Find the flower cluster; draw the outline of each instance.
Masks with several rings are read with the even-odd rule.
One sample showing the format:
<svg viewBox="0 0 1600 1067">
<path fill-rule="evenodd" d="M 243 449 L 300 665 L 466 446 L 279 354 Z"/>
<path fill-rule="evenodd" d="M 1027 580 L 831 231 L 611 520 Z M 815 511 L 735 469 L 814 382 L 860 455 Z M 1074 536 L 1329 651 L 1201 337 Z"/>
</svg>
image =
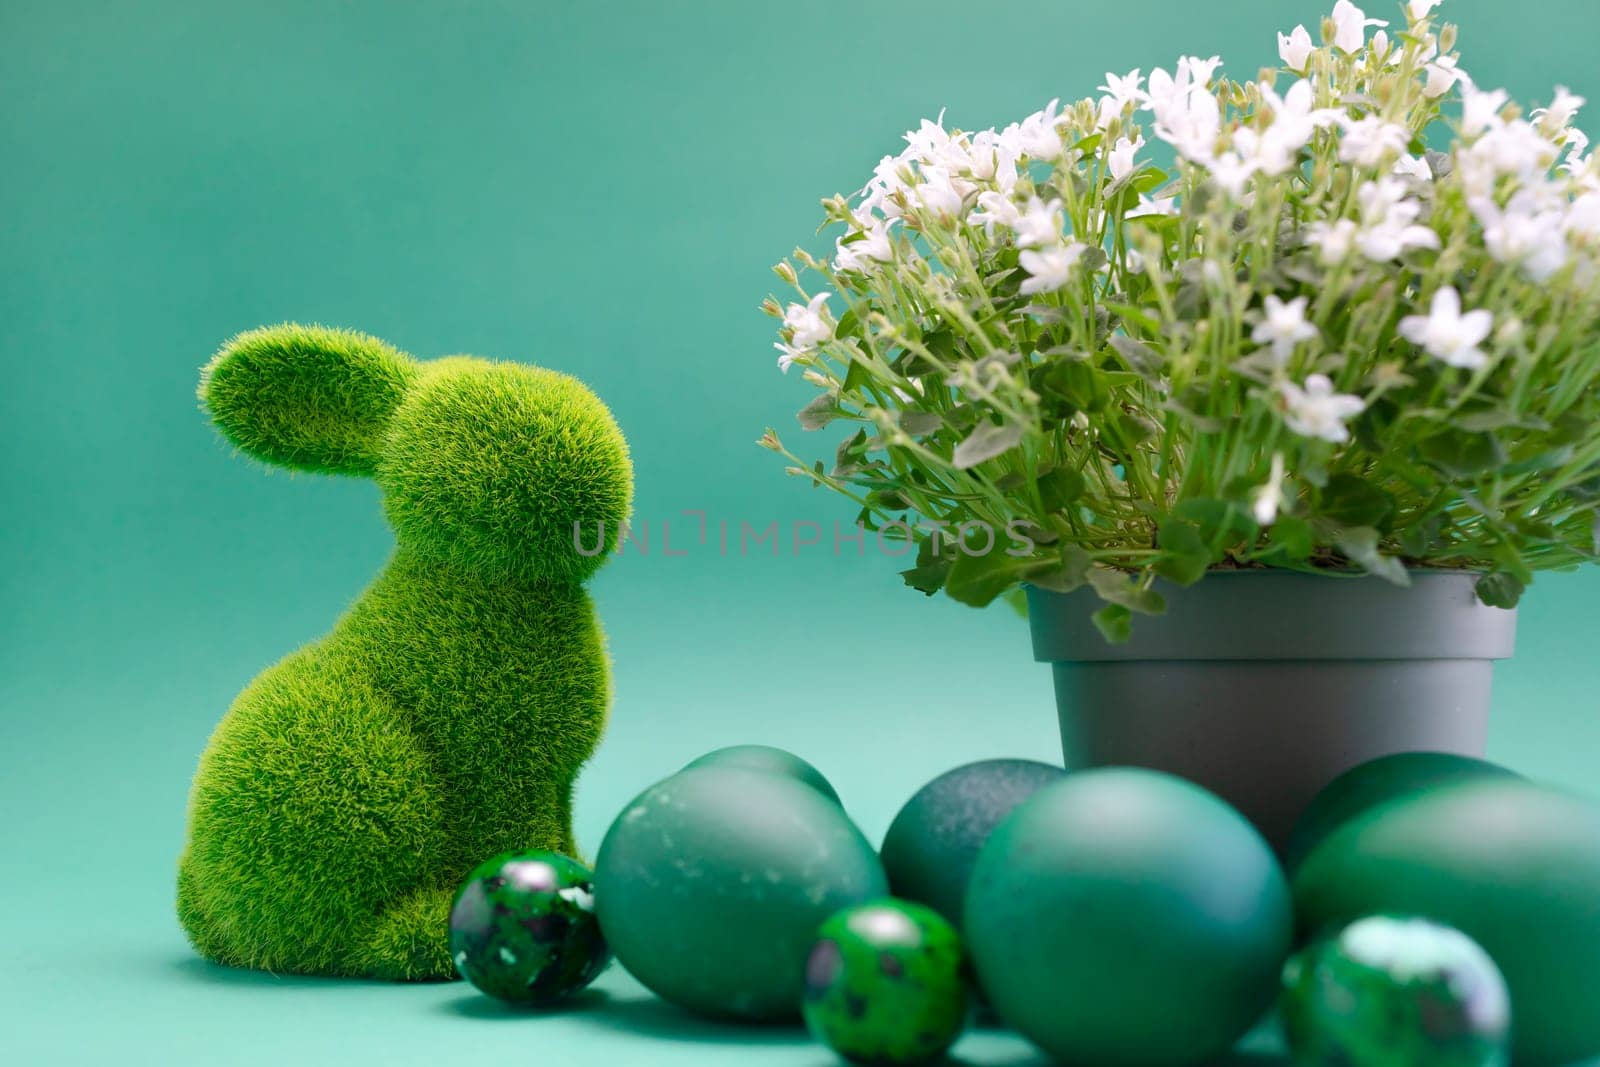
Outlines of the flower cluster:
<svg viewBox="0 0 1600 1067">
<path fill-rule="evenodd" d="M 1501 91 L 1479 87 L 1460 64 L 1455 26 L 1434 24 L 1437 0 L 1408 0 L 1393 24 L 1339 0 L 1315 37 L 1304 25 L 1277 36 L 1281 69 L 1244 82 L 1223 78 L 1220 57 L 1181 57 L 1171 68 L 1106 75 L 1098 95 L 1064 107 L 1058 101 L 1006 128 L 967 132 L 925 119 L 857 194 L 824 200 L 828 221 L 843 228 L 825 259 L 800 250 L 776 269 L 801 298 L 764 307 L 781 320 L 779 367 L 799 366 L 820 395 L 799 414 L 806 429 L 854 422 L 831 467 L 798 459 L 770 430 L 762 443 L 790 457 L 790 471 L 855 499 L 864 523 L 913 529 L 921 550 L 907 583 L 981 604 L 1023 582 L 1063 590 L 1090 582 L 1108 603 L 1096 618 L 1112 638 L 1126 633 L 1130 612 L 1160 610 L 1158 576 L 1183 585 L 1218 567 L 1360 568 L 1401 583 L 1414 565 L 1475 569 L 1486 602 L 1512 605 L 1535 571 L 1595 559 L 1600 470 L 1600 170 L 1574 120 L 1584 100 L 1559 87 L 1548 105 L 1525 113 Z M 996 528 L 1023 521 L 1037 536 L 1030 555 L 969 554 L 942 532 L 980 521 Z"/>
</svg>

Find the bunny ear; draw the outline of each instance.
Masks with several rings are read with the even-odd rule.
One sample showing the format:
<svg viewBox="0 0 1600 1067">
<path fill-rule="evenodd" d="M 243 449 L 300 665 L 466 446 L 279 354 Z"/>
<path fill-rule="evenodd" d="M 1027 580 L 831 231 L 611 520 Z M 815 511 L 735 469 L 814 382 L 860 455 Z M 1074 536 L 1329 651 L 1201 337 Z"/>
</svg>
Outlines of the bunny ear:
<svg viewBox="0 0 1600 1067">
<path fill-rule="evenodd" d="M 418 371 L 414 360 L 379 339 L 353 331 L 284 324 L 245 332 L 229 340 L 202 371 L 199 393 L 202 404 L 224 436 L 242 451 L 268 462 L 297 469 L 349 474 L 370 474 L 375 470 L 378 448 L 386 425 Z"/>
</svg>

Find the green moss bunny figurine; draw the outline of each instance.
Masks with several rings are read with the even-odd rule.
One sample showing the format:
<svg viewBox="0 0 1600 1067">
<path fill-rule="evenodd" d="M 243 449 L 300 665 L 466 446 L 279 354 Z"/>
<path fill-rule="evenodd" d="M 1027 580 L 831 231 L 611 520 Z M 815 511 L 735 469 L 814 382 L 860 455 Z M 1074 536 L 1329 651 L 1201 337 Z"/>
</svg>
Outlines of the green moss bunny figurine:
<svg viewBox="0 0 1600 1067">
<path fill-rule="evenodd" d="M 633 479 L 626 443 L 606 406 L 578 380 L 549 370 L 458 356 L 423 363 L 368 335 L 285 324 L 245 333 L 228 342 L 202 373 L 199 396 L 224 437 L 250 456 L 294 469 L 371 476 L 377 481 L 398 546 L 386 568 L 328 633 L 254 678 L 227 711 L 202 756 L 191 794 L 188 842 L 179 866 L 177 911 L 198 952 L 222 963 L 286 972 L 416 979 L 451 978 L 447 924 L 452 893 L 472 867 L 499 852 L 528 847 L 575 853 L 570 816 L 574 779 L 600 738 L 610 696 L 601 630 L 582 584 L 608 556 L 629 508 Z"/>
</svg>

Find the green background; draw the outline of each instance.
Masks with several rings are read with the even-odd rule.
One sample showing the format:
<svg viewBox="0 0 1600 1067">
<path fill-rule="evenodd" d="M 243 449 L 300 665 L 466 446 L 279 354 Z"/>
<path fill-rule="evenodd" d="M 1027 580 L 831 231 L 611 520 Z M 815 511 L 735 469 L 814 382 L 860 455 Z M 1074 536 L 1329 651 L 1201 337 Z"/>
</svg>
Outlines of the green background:
<svg viewBox="0 0 1600 1067">
<path fill-rule="evenodd" d="M 615 970 L 602 982 L 612 1000 L 546 1020 L 502 1017 L 461 986 L 401 987 L 252 976 L 193 960 L 171 914 L 188 779 L 211 727 L 250 676 L 325 629 L 382 565 L 391 543 L 371 483 L 270 473 L 230 455 L 195 409 L 196 368 L 233 331 L 287 319 L 359 327 L 423 357 L 461 351 L 537 362 L 582 376 L 609 402 L 632 443 L 652 554 L 615 560 L 594 583 L 617 669 L 610 735 L 580 784 L 578 835 L 590 851 L 628 797 L 705 749 L 747 740 L 785 745 L 819 763 L 874 840 L 913 788 L 947 766 L 988 755 L 1058 756 L 1048 671 L 1031 662 L 1023 624 L 1005 609 L 977 612 L 901 590 L 896 561 L 817 548 L 722 558 L 713 544 L 670 559 L 659 552 L 662 519 L 683 546 L 697 520 L 851 522 L 853 510 L 792 480 L 753 441 L 768 424 L 813 455 L 832 454 L 793 425 L 809 387 L 774 370 L 773 325 L 755 307 L 776 284 L 767 267 L 815 229 L 819 196 L 855 188 L 908 126 L 948 105 L 951 125 L 990 126 L 1094 89 L 1103 74 L 1220 51 L 1238 77 L 1276 61 L 1273 31 L 1318 18 L 1323 2 L 826 0 L 796 3 L 142 2 L 7 0 L 0 6 L 0 359 L 0 1005 L 0 1055 L 12 1063 L 149 1062 L 449 1062 L 488 1054 L 548 1063 L 827 1063 L 825 1053 L 792 1032 L 735 1032 L 678 1018 Z M 1519 656 L 1499 670 L 1491 755 L 1538 777 L 1586 785 L 1600 741 L 1594 694 L 1593 609 L 1600 573 L 1545 577 L 1525 600 Z M 1465 66 L 1483 83 L 1542 98 L 1556 80 L 1600 102 L 1592 48 L 1600 17 L 1591 0 L 1450 0 L 1444 12 L 1464 25 Z M 993 1034 L 972 1036 L 957 1050 L 972 1063 L 1032 1063 L 1024 1044 Z"/>
</svg>

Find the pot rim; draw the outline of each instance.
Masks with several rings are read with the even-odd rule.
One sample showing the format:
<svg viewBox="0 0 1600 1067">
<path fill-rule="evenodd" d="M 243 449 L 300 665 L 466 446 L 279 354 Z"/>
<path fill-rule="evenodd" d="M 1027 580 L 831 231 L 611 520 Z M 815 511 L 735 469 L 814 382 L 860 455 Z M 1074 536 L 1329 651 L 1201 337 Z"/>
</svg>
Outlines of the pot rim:
<svg viewBox="0 0 1600 1067">
<path fill-rule="evenodd" d="M 1025 587 L 1035 660 L 1044 662 L 1323 660 L 1505 659 L 1514 652 L 1516 611 L 1489 607 L 1476 598 L 1477 571 L 1411 568 L 1412 585 L 1404 587 L 1364 574 L 1335 575 L 1262 568 L 1212 571 L 1192 587 L 1180 587 L 1160 579 L 1156 585 L 1168 602 L 1165 615 L 1135 615 L 1131 640 L 1118 646 L 1107 643 L 1090 617 L 1102 603 L 1090 587 L 1062 594 L 1031 586 Z M 1219 575 L 1235 576 L 1227 582 L 1211 581 Z"/>
</svg>

